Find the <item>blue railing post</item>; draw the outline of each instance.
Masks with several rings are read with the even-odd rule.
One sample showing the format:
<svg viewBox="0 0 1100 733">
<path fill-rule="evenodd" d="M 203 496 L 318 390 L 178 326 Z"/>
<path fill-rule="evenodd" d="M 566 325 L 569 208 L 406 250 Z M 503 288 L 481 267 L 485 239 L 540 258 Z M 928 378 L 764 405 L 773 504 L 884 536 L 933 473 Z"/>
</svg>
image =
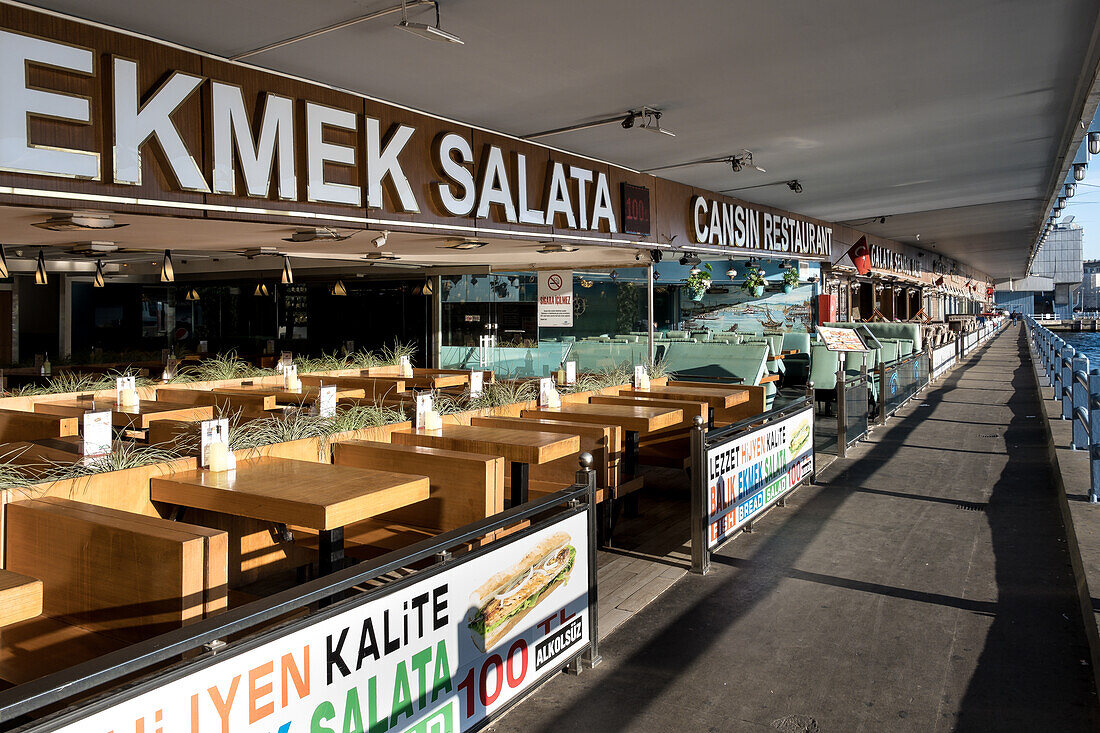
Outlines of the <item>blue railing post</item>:
<svg viewBox="0 0 1100 733">
<path fill-rule="evenodd" d="M 1089 442 L 1090 478 L 1089 501 L 1094 504 L 1100 502 L 1100 369 L 1091 369 L 1088 379 L 1089 387 L 1089 402 L 1088 406 L 1089 414 L 1090 438 Z M 1094 425 L 1098 429 L 1093 429 Z"/>
<path fill-rule="evenodd" d="M 1089 399 L 1089 359 L 1082 354 L 1077 353 L 1072 360 L 1072 380 L 1070 386 L 1072 407 L 1071 412 L 1071 417 L 1073 421 L 1071 449 L 1076 450 L 1091 446 L 1091 441 L 1089 436 L 1092 431 L 1092 424 L 1090 420 Z"/>
<path fill-rule="evenodd" d="M 1072 405 L 1072 390 L 1073 378 L 1072 369 L 1073 359 L 1076 353 L 1073 347 L 1066 345 L 1061 353 L 1060 392 L 1062 411 L 1062 419 L 1068 420 L 1073 418 Z"/>
</svg>

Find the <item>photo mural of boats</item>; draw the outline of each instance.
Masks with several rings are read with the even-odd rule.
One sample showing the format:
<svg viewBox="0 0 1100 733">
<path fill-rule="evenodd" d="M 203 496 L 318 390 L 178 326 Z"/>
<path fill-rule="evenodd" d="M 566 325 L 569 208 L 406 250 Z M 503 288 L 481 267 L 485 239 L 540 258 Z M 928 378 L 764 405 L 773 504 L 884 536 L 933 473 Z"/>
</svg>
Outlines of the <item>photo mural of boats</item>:
<svg viewBox="0 0 1100 733">
<path fill-rule="evenodd" d="M 771 292 L 758 299 L 738 288 L 732 288 L 729 293 L 709 295 L 699 302 L 694 302 L 684 293 L 681 298 L 681 312 L 688 330 L 709 330 L 717 333 L 731 331 L 760 333 L 766 331 L 790 331 L 805 332 L 811 330 L 813 286 L 796 287 L 791 293 Z"/>
</svg>

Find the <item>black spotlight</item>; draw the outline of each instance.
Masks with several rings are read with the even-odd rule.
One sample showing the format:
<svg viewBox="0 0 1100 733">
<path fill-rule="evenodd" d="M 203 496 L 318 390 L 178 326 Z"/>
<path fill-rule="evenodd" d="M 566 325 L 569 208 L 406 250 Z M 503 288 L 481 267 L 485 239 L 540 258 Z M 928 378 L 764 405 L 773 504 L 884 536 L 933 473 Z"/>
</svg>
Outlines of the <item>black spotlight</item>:
<svg viewBox="0 0 1100 733">
<path fill-rule="evenodd" d="M 662 261 L 663 257 L 663 251 L 659 249 L 654 249 L 650 251 L 651 259 L 652 263 L 658 263 Z"/>
<path fill-rule="evenodd" d="M 679 264 L 683 266 L 698 266 L 701 262 L 700 258 L 696 255 L 689 253 L 685 253 L 679 260 Z"/>
<path fill-rule="evenodd" d="M 625 129 L 630 129 L 634 126 L 635 122 L 635 115 L 632 111 L 625 116 L 621 122 L 621 126 Z"/>
<path fill-rule="evenodd" d="M 803 188 L 800 182 L 796 179 L 789 181 L 786 184 L 790 190 L 796 193 L 803 193 Z"/>
</svg>

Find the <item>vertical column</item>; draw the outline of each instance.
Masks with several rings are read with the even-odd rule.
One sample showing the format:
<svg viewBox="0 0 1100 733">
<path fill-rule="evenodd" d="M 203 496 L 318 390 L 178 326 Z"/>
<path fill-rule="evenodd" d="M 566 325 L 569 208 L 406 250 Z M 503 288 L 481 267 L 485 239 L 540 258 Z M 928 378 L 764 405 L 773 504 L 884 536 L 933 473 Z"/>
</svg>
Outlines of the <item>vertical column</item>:
<svg viewBox="0 0 1100 733">
<path fill-rule="evenodd" d="M 431 288 L 430 305 L 430 330 L 429 347 L 430 355 L 429 362 L 431 367 L 437 369 L 442 368 L 441 354 L 442 350 L 442 295 L 441 278 L 438 274 L 427 278 Z"/>
<path fill-rule="evenodd" d="M 701 416 L 696 416 L 693 420 L 693 427 L 690 432 L 691 462 L 690 490 L 691 494 L 691 551 L 692 559 L 691 572 L 698 574 L 706 574 L 709 570 L 709 557 L 708 540 L 709 529 L 707 520 L 708 512 L 707 481 L 705 461 L 705 431 L 704 422 Z"/>
<path fill-rule="evenodd" d="M 648 362 L 651 367 L 655 364 L 655 345 L 654 341 L 655 331 L 654 283 L 654 270 L 652 262 L 648 267 L 647 290 L 647 310 L 648 332 Z"/>
</svg>

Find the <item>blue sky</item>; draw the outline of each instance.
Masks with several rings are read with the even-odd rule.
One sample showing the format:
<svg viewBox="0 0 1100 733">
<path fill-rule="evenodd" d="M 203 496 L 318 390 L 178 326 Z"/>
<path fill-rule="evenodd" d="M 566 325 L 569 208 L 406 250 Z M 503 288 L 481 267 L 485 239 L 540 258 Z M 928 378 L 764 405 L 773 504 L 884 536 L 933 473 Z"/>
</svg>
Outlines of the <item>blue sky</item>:
<svg viewBox="0 0 1100 733">
<path fill-rule="evenodd" d="M 1075 222 L 1084 228 L 1084 240 L 1083 253 L 1084 259 L 1100 259 L 1100 165 L 1094 165 L 1089 167 L 1085 180 L 1078 183 L 1076 195 L 1067 201 L 1067 206 L 1062 218 L 1071 215 L 1075 217 Z"/>
</svg>

